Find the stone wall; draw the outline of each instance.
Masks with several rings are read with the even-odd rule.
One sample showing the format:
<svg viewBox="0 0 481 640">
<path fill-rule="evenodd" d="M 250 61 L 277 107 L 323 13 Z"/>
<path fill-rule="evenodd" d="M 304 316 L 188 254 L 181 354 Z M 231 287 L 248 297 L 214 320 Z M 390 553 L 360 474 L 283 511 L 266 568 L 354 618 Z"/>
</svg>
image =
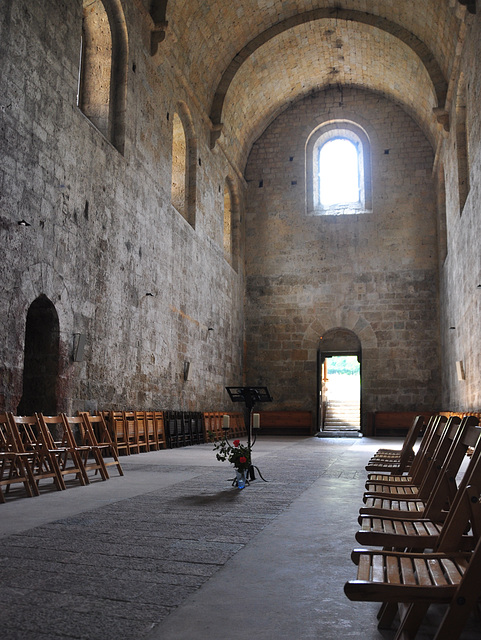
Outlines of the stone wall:
<svg viewBox="0 0 481 640">
<path fill-rule="evenodd" d="M 267 384 L 274 398 L 273 408 L 316 410 L 316 358 L 320 336 L 330 329 L 341 327 L 352 331 L 360 338 L 362 350 L 362 411 L 429 409 L 438 408 L 440 371 L 438 336 L 436 217 L 432 176 L 433 150 L 424 135 L 412 119 L 396 105 L 377 94 L 357 89 L 344 89 L 341 97 L 337 88 L 318 93 L 295 104 L 276 119 L 254 145 L 245 171 L 248 184 L 246 223 L 247 305 L 247 378 L 250 384 Z M 307 137 L 318 125 L 333 119 L 351 120 L 364 128 L 371 142 L 373 211 L 351 215 L 311 215 L 306 213 L 305 148 Z"/>
<path fill-rule="evenodd" d="M 134 3 L 125 3 L 128 38 L 127 83 L 124 153 L 120 153 L 92 124 L 76 106 L 82 14 L 82 2 L 8 0 L 2 4 L 0 41 L 2 65 L 0 94 L 2 102 L 0 141 L 2 160 L 0 166 L 1 203 L 0 322 L 3 329 L 0 345 L 0 408 L 15 411 L 21 398 L 26 315 L 30 304 L 43 293 L 56 307 L 59 318 L 61 362 L 57 393 L 59 410 L 112 408 L 208 410 L 231 407 L 223 386 L 240 384 L 243 365 L 243 257 L 235 261 L 237 272 L 224 257 L 223 240 L 224 183 L 228 175 L 236 191 L 237 217 L 241 217 L 245 185 L 220 151 L 209 150 L 209 129 L 187 89 L 178 81 L 176 62 L 151 57 L 145 18 Z M 172 119 L 180 101 L 189 109 L 197 140 L 195 229 L 171 206 Z M 80 363 L 71 358 L 75 333 L 86 335 L 85 357 Z M 190 381 L 183 381 L 184 360 L 191 363 Z M 23 219 L 29 226 L 18 225 Z"/>
<path fill-rule="evenodd" d="M 447 254 L 441 269 L 441 333 L 443 360 L 443 408 L 455 411 L 478 411 L 481 406 L 481 284 L 481 229 L 480 224 L 481 178 L 481 120 L 479 107 L 481 99 L 481 71 L 478 65 L 473 63 L 481 54 L 481 16 L 478 6 L 478 12 L 467 34 L 459 64 L 459 72 L 453 80 L 453 95 L 450 113 L 450 125 L 439 153 L 439 167 L 445 177 L 446 200 Z M 458 165 L 459 161 L 457 132 L 461 115 L 456 108 L 457 103 L 464 106 L 467 129 L 467 157 L 469 189 L 464 206 L 460 205 Z M 459 381 L 456 368 L 457 361 L 464 363 L 465 379 Z"/>
</svg>

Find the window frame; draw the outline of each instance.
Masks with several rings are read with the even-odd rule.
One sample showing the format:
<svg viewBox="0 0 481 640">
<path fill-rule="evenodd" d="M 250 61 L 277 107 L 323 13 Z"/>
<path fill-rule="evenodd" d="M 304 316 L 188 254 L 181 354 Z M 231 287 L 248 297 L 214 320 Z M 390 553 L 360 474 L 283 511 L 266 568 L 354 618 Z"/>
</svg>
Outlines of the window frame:
<svg viewBox="0 0 481 640">
<path fill-rule="evenodd" d="M 306 143 L 306 205 L 308 214 L 317 215 L 335 215 L 358 214 L 372 211 L 371 160 L 371 152 L 369 139 L 363 128 L 353 122 L 344 120 L 336 120 L 322 124 L 312 131 Z M 320 150 L 327 143 L 336 139 L 347 139 L 358 147 L 360 199 L 358 203 L 337 203 L 333 205 L 323 205 L 320 200 L 319 159 Z"/>
</svg>

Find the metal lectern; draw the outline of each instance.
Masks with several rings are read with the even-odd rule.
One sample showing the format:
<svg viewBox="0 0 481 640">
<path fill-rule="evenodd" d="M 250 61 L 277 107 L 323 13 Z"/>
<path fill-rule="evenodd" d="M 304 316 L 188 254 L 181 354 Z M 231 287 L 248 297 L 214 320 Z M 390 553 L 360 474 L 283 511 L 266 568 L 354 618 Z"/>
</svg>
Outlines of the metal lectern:
<svg viewBox="0 0 481 640">
<path fill-rule="evenodd" d="M 253 409 L 256 403 L 273 402 L 267 387 L 254 386 L 252 387 L 225 387 L 233 403 L 242 401 L 245 405 L 244 412 L 244 421 L 246 429 L 248 441 L 248 447 L 250 452 L 253 445 L 252 438 L 252 417 Z M 247 472 L 248 479 L 255 480 L 254 466 L 252 464 L 252 455 L 251 458 L 251 464 Z"/>
</svg>

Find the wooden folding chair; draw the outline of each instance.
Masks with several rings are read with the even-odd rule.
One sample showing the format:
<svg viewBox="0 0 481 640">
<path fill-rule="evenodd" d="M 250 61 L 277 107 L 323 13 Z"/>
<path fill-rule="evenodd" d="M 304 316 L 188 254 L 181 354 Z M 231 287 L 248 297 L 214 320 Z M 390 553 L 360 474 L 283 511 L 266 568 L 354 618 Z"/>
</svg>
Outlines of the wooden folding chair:
<svg viewBox="0 0 481 640">
<path fill-rule="evenodd" d="M 81 455 L 81 448 L 77 444 L 70 429 L 66 428 L 62 415 L 54 416 L 45 416 L 41 414 L 37 414 L 38 420 L 38 426 L 40 430 L 42 438 L 48 447 L 58 458 L 61 476 L 75 475 L 75 478 L 84 486 L 90 483 L 86 472 Z"/>
<path fill-rule="evenodd" d="M 89 471 L 95 471 L 95 476 L 99 472 L 102 480 L 106 481 L 109 477 L 102 455 L 99 445 L 93 441 L 85 426 L 84 420 L 82 416 L 68 416 L 65 414 L 61 414 L 64 422 L 64 427 L 65 431 L 69 431 L 68 440 L 72 442 L 75 438 L 75 430 L 79 435 L 80 445 L 76 448 L 81 459 L 82 465 L 87 481 L 89 481 L 88 474 Z"/>
<path fill-rule="evenodd" d="M 9 492 L 11 486 L 15 484 L 22 484 L 28 497 L 32 497 L 38 494 L 38 490 L 34 481 L 29 462 L 25 453 L 18 450 L 17 443 L 12 433 L 7 413 L 0 413 L 0 503 L 5 503 L 5 497 L 2 487 L 6 487 L 5 493 Z"/>
<path fill-rule="evenodd" d="M 190 414 L 191 428 L 193 439 L 193 443 L 198 444 L 205 442 L 204 436 L 203 414 L 199 412 L 193 412 Z"/>
<path fill-rule="evenodd" d="M 440 536 L 437 551 L 428 553 L 401 552 L 361 549 L 352 551 L 352 559 L 358 566 L 357 579 L 347 582 L 344 587 L 345 594 L 351 601 L 373 601 L 382 603 L 378 616 L 380 628 L 389 628 L 398 612 L 401 620 L 394 640 L 413 640 L 430 605 L 436 603 L 448 604 L 447 610 L 435 633 L 434 640 L 456 640 L 461 633 L 468 617 L 477 603 L 481 593 L 481 511 L 479 487 L 468 485 L 463 491 L 449 524 Z M 468 522 L 477 545 L 472 552 L 461 551 Z"/>
<path fill-rule="evenodd" d="M 164 416 L 166 427 L 167 439 L 169 448 L 175 448 L 179 446 L 179 440 L 177 430 L 177 424 L 174 412 L 170 411 L 164 414 Z"/>
<path fill-rule="evenodd" d="M 81 418 L 83 419 L 84 427 L 83 439 L 85 443 L 98 448 L 101 452 L 105 468 L 115 466 L 120 476 L 125 475 L 119 460 L 116 447 L 112 439 L 104 418 L 101 414 L 93 416 L 86 412 L 81 412 Z"/>
<path fill-rule="evenodd" d="M 133 412 L 135 424 L 135 429 L 137 445 L 137 451 L 140 452 L 143 448 L 147 453 L 150 449 L 149 442 L 145 417 L 145 412 L 141 411 L 135 411 Z"/>
<path fill-rule="evenodd" d="M 167 446 L 167 441 L 165 432 L 164 417 L 164 413 L 161 411 L 154 411 L 154 425 L 157 443 L 159 449 L 165 449 Z"/>
<path fill-rule="evenodd" d="M 451 445 L 458 431 L 461 420 L 459 417 L 451 417 L 446 424 L 440 427 L 441 433 L 439 439 L 432 437 L 429 444 L 437 443 L 434 451 L 430 454 L 430 447 L 426 446 L 425 450 L 421 458 L 415 459 L 413 466 L 417 462 L 411 483 L 403 482 L 367 483 L 368 488 L 363 497 L 363 502 L 374 504 L 376 498 L 383 498 L 407 496 L 416 496 L 426 501 L 433 488 L 441 468 L 447 457 Z"/>
<path fill-rule="evenodd" d="M 402 550 L 408 550 L 437 549 L 440 535 L 448 528 L 453 517 L 458 517 L 457 505 L 465 489 L 469 485 L 481 486 L 481 427 L 475 427 L 478 431 L 478 439 L 473 448 L 473 452 L 459 485 L 456 495 L 444 521 L 435 521 L 429 518 L 421 518 L 413 520 L 407 520 L 397 515 L 379 518 L 366 516 L 361 519 L 361 528 L 356 534 L 356 539 L 361 545 L 381 546 L 385 549 Z M 463 549 L 472 549 L 472 541 L 470 536 L 466 535 L 463 541 Z"/>
<path fill-rule="evenodd" d="M 435 484 L 427 500 L 418 496 L 381 498 L 375 497 L 367 500 L 365 506 L 360 508 L 360 519 L 364 516 L 390 517 L 397 512 L 402 513 L 404 518 L 415 519 L 422 516 L 436 520 L 441 520 L 443 511 L 451 504 L 456 492 L 456 476 L 460 468 L 468 448 L 477 442 L 479 431 L 477 418 L 473 416 L 463 418 L 460 425 L 453 427 L 456 432 L 445 460 L 437 476 Z"/>
<path fill-rule="evenodd" d="M 124 428 L 127 440 L 129 451 L 129 453 L 140 453 L 139 441 L 138 438 L 137 425 L 134 411 L 123 411 L 122 413 L 124 424 Z"/>
<path fill-rule="evenodd" d="M 381 457 L 376 458 L 375 456 L 371 459 L 366 467 L 367 472 L 377 472 L 401 474 L 408 470 L 414 457 L 414 452 L 413 448 L 416 442 L 420 432 L 424 424 L 424 419 L 421 414 L 415 418 L 411 427 L 407 435 L 400 453 L 385 458 Z"/>
<path fill-rule="evenodd" d="M 149 450 L 155 451 L 159 449 L 159 445 L 156 430 L 155 419 L 153 411 L 144 411 L 145 428 L 148 445 Z"/>
<path fill-rule="evenodd" d="M 12 431 L 23 450 L 30 456 L 30 465 L 37 489 L 40 487 L 40 481 L 51 479 L 57 490 L 64 490 L 66 486 L 61 473 L 59 461 L 60 453 L 57 449 L 49 449 L 48 443 L 43 439 L 38 423 L 38 419 L 36 415 L 28 416 L 16 416 L 11 413 L 8 414 Z"/>
<path fill-rule="evenodd" d="M 372 473 L 368 474 L 368 479 L 366 483 L 366 490 L 373 490 L 372 488 L 379 484 L 398 485 L 409 483 L 416 484 L 420 484 L 436 450 L 442 437 L 446 432 L 447 417 L 439 415 L 434 417 L 430 424 L 426 429 L 419 448 L 417 452 L 407 475 L 403 475 L 376 473 Z M 452 423 L 460 424 L 461 418 L 456 418 Z"/>
<path fill-rule="evenodd" d="M 122 451 L 127 455 L 131 454 L 128 435 L 123 413 L 122 411 L 109 411 L 108 422 L 111 437 L 115 447 L 118 456 Z"/>
</svg>

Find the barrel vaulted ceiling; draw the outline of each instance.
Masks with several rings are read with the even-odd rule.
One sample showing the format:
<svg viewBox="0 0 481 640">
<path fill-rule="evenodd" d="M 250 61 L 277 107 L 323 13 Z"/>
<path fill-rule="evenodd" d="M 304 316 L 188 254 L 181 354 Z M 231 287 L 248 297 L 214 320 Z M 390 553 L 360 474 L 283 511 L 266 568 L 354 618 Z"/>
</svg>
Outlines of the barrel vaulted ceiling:
<svg viewBox="0 0 481 640">
<path fill-rule="evenodd" d="M 165 29 L 165 40 L 153 49 L 154 56 L 161 56 L 164 49 L 178 60 L 179 70 L 187 81 L 196 100 L 211 125 L 213 146 L 216 142 L 229 150 L 239 167 L 243 167 L 252 144 L 274 118 L 289 105 L 314 91 L 330 86 L 356 86 L 375 91 L 398 103 L 419 123 L 434 146 L 446 122 L 445 113 L 452 98 L 451 76 L 454 70 L 466 21 L 470 19 L 469 3 L 464 0 L 259 0 L 153 0 L 150 4 L 151 19 Z"/>
</svg>

